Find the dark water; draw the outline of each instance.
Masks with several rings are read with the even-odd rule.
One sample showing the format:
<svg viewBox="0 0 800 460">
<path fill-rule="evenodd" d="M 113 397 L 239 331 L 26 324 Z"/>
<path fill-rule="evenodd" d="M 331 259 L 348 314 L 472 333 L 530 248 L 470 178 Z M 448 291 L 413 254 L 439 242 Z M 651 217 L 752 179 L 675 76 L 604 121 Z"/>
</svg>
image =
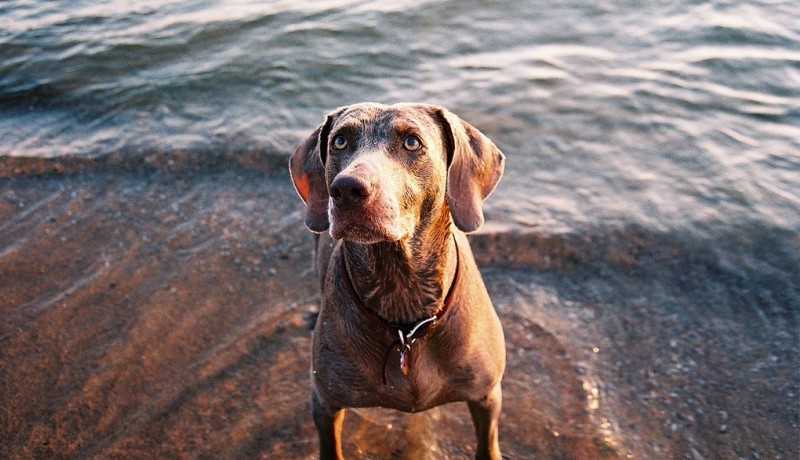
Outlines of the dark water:
<svg viewBox="0 0 800 460">
<path fill-rule="evenodd" d="M 487 233 L 474 240 L 477 253 L 487 264 L 519 258 L 510 272 L 495 266 L 487 272 L 496 305 L 510 325 L 507 331 L 511 353 L 540 356 L 526 341 L 560 340 L 587 352 L 586 363 L 610 349 L 619 354 L 598 366 L 601 383 L 575 371 L 574 353 L 557 364 L 542 362 L 542 375 L 571 375 L 576 417 L 551 409 L 580 439 L 587 396 L 608 395 L 600 409 L 619 407 L 617 416 L 597 419 L 595 425 L 613 429 L 642 457 L 672 455 L 656 448 L 673 443 L 676 458 L 700 453 L 749 457 L 752 452 L 792 455 L 798 450 L 796 409 L 800 299 L 800 5 L 797 1 L 713 2 L 672 1 L 624 2 L 399 1 L 229 2 L 47 2 L 13 0 L 0 2 L 0 178 L 11 156 L 22 171 L 42 158 L 80 158 L 81 167 L 134 168 L 145 154 L 156 153 L 163 164 L 201 162 L 197 157 L 236 158 L 245 165 L 268 159 L 283 168 L 286 156 L 334 107 L 360 101 L 441 103 L 488 134 L 508 156 L 507 174 L 487 204 Z M 2 181 L 0 255 L 6 271 L 7 310 L 18 313 L 32 306 L 50 315 L 70 315 L 28 296 L 27 282 L 38 289 L 55 289 L 53 305 L 62 300 L 62 288 L 22 279 L 26 273 L 15 253 L 65 250 L 55 236 L 28 237 L 48 229 L 35 219 L 72 219 L 71 203 L 61 215 L 49 204 L 84 200 L 138 223 L 135 203 L 149 209 L 147 186 L 112 181 L 111 192 L 64 183 L 37 192 L 36 177 Z M 254 204 L 239 196 L 258 186 L 252 175 L 243 189 L 229 178 L 219 193 L 214 174 L 196 176 L 189 192 L 162 185 L 164 195 L 200 201 L 198 215 L 213 211 L 242 224 L 241 242 L 250 240 L 246 229 L 275 223 L 258 213 L 289 189 Z M 518 400 L 537 388 L 531 370 L 509 367 L 510 418 L 524 440 L 529 406 L 548 413 L 548 400 Z M 23 363 L 42 341 L 16 339 L 17 323 L 10 321 L 2 338 L 20 349 L 12 357 Z M 163 240 L 192 228 L 206 231 L 209 222 L 189 219 Z M 129 260 L 144 265 L 149 242 L 144 240 Z M 99 228 L 97 238 L 113 240 L 104 227 L 87 218 L 82 228 Z M 293 355 L 288 361 L 301 379 L 306 369 Z M 157 317 L 164 305 L 140 294 Z M 304 416 L 297 423 L 305 441 L 312 435 Z M 66 241 L 92 240 L 71 227 Z M 213 282 L 189 277 L 185 290 Z M 213 260 L 218 248 L 203 241 L 201 246 Z M 519 266 L 552 269 L 556 272 L 515 271 Z M 548 330 L 534 334 L 522 326 L 528 322 Z M 157 279 L 161 266 L 141 271 Z M 539 359 L 560 360 L 558 353 L 543 353 Z M 176 318 L 195 314 L 187 304 Z M 564 397 L 556 388 L 544 396 Z M 735 431 L 735 440 L 716 440 Z M 556 438 L 552 452 L 564 451 Z M 43 396 L 42 410 L 54 405 Z M 306 339 L 298 325 L 297 343 Z M 78 329 L 94 320 L 87 315 Z"/>
</svg>

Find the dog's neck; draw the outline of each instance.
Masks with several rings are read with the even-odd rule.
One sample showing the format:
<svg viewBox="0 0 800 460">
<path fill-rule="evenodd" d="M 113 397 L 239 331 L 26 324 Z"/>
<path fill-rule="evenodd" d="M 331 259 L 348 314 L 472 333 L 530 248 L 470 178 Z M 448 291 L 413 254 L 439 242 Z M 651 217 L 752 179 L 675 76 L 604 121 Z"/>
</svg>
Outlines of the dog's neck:
<svg viewBox="0 0 800 460">
<path fill-rule="evenodd" d="M 356 291 L 366 306 L 387 321 L 400 324 L 411 324 L 430 317 L 441 307 L 453 280 L 457 263 L 457 251 L 452 233 L 452 224 L 448 211 L 412 236 L 402 241 L 366 244 L 344 241 L 344 254 L 348 261 L 349 273 Z"/>
</svg>

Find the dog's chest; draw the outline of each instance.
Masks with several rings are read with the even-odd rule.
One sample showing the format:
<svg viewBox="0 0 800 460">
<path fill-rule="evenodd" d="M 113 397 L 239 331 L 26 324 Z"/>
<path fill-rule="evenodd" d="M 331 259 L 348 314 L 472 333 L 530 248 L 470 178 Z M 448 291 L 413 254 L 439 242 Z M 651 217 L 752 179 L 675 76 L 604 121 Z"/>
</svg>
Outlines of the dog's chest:
<svg viewBox="0 0 800 460">
<path fill-rule="evenodd" d="M 450 402 L 469 399 L 478 391 L 475 384 L 479 379 L 469 367 L 449 365 L 457 360 L 449 359 L 435 344 L 424 341 L 416 342 L 406 354 L 407 372 L 403 372 L 401 360 L 401 347 L 395 344 L 371 348 L 351 347 L 341 343 L 325 343 L 326 334 L 318 331 L 315 338 L 320 340 L 315 345 L 313 360 L 313 377 L 317 388 L 326 400 L 343 407 L 365 407 L 380 406 L 408 412 L 417 412 Z M 354 355 L 358 348 L 363 351 Z"/>
</svg>

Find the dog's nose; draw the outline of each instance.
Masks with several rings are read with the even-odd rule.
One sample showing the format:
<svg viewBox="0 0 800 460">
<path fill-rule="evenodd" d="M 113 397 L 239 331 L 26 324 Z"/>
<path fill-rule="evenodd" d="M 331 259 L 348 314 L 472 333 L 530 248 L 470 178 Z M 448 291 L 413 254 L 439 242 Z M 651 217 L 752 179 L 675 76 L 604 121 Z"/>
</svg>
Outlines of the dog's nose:
<svg viewBox="0 0 800 460">
<path fill-rule="evenodd" d="M 340 176 L 335 178 L 330 187 L 329 194 L 337 204 L 344 205 L 359 205 L 367 200 L 371 194 L 372 188 L 369 183 L 359 178 L 352 176 Z"/>
</svg>

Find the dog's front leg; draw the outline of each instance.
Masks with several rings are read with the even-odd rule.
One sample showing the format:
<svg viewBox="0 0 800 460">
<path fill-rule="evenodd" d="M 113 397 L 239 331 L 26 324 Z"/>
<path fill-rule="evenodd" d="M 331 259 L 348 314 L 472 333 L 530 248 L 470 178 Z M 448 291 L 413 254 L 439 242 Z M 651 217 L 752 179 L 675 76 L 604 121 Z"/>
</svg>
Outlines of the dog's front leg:
<svg viewBox="0 0 800 460">
<path fill-rule="evenodd" d="M 320 460 L 344 460 L 341 445 L 341 431 L 345 412 L 343 408 L 336 408 L 332 407 L 323 401 L 317 393 L 316 389 L 312 389 L 311 400 L 311 406 L 312 414 L 319 438 L 320 446 Z"/>
<path fill-rule="evenodd" d="M 498 382 L 485 398 L 477 401 L 469 401 L 468 405 L 474 424 L 478 442 L 476 453 L 476 459 L 481 460 L 500 460 L 501 456 L 498 439 L 498 424 L 502 403 L 502 392 L 500 382 Z"/>
</svg>

